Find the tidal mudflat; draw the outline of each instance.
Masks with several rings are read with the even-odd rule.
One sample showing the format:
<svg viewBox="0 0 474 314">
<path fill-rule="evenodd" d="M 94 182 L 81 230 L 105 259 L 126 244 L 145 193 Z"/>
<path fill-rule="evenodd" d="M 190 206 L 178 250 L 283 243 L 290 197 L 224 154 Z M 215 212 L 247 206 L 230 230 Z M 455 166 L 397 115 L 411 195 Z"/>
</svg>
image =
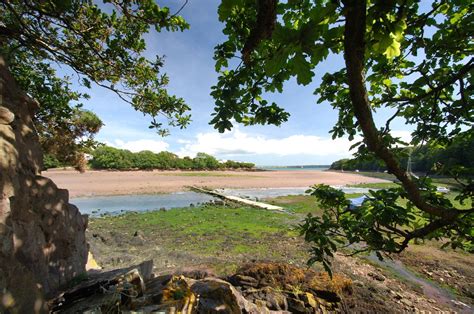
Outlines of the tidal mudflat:
<svg viewBox="0 0 474 314">
<path fill-rule="evenodd" d="M 310 170 L 304 171 L 208 171 L 88 171 L 82 174 L 72 170 L 49 170 L 43 172 L 43 176 L 49 177 L 61 188 L 68 189 L 71 197 L 104 195 L 120 195 L 166 193 L 185 191 L 188 186 L 198 186 L 212 188 L 231 188 L 235 189 L 258 188 L 292 188 L 296 187 L 305 188 L 315 184 L 324 183 L 330 185 L 346 185 L 366 183 L 379 183 L 388 181 L 381 179 L 363 176 L 353 173 L 346 173 L 327 171 Z"/>
</svg>

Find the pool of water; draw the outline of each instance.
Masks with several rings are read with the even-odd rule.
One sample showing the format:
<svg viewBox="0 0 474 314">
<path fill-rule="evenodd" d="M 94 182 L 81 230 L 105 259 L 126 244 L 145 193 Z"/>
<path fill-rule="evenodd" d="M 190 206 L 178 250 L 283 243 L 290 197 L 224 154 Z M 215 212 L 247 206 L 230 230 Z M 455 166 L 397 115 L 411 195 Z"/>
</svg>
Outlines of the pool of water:
<svg viewBox="0 0 474 314">
<path fill-rule="evenodd" d="M 197 205 L 214 200 L 214 197 L 204 194 L 192 192 L 176 192 L 178 193 L 162 194 L 138 195 L 102 196 L 72 198 L 70 202 L 78 207 L 83 214 L 87 214 L 93 216 L 99 216 L 103 214 L 111 214 L 116 215 L 124 212 L 133 211 L 145 211 L 186 207 L 192 205 Z M 290 195 L 300 195 L 305 194 L 306 187 L 301 188 L 297 187 L 293 188 L 271 188 L 249 189 L 222 189 L 216 190 L 227 195 L 232 195 L 255 200 L 261 200 L 267 198 Z M 346 193 L 367 193 L 369 189 L 359 188 L 338 187 Z"/>
<path fill-rule="evenodd" d="M 226 195 L 232 195 L 255 200 L 261 200 L 267 198 L 290 195 L 301 195 L 305 194 L 308 189 L 307 187 L 294 187 L 292 188 L 276 188 L 244 189 L 217 189 L 216 191 Z M 332 186 L 341 190 L 346 193 L 362 193 L 360 194 L 368 193 L 369 189 L 365 188 L 357 188 L 341 186 Z"/>
</svg>

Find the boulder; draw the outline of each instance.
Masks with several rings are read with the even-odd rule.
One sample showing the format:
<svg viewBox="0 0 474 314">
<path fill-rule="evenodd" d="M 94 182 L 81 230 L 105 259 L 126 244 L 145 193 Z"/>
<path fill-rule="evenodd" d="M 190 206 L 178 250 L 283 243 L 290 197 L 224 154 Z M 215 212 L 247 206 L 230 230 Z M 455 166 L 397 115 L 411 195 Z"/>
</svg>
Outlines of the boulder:
<svg viewBox="0 0 474 314">
<path fill-rule="evenodd" d="M 309 293 L 310 292 L 306 292 L 302 294 L 302 299 L 305 303 L 306 304 L 315 309 L 319 308 L 318 307 L 318 303 L 314 297 L 313 294 Z"/>
<path fill-rule="evenodd" d="M 216 278 L 207 278 L 205 279 L 194 282 L 191 286 L 192 291 L 199 296 L 198 310 L 202 313 L 243 313 L 243 309 L 247 313 L 265 313 L 269 310 L 261 308 L 245 299 L 231 284 L 223 280 Z"/>
<path fill-rule="evenodd" d="M 4 124 L 7 125 L 13 122 L 15 116 L 14 115 L 10 110 L 5 107 L 1 106 L 0 107 L 0 124 Z"/>
<path fill-rule="evenodd" d="M 261 300 L 265 302 L 265 305 L 268 309 L 278 311 L 288 311 L 288 303 L 286 295 L 282 291 L 278 291 L 270 287 L 265 287 L 257 290 L 245 291 L 245 297 L 250 300 Z"/>
<path fill-rule="evenodd" d="M 237 274 L 229 278 L 229 282 L 237 286 L 252 287 L 257 288 L 259 284 L 258 283 L 257 279 L 254 278 L 249 276 Z"/>
<path fill-rule="evenodd" d="M 41 176 L 42 162 L 42 153 L 35 127 L 33 123 L 33 115 L 39 104 L 21 91 L 10 74 L 4 60 L 0 56 L 0 301 L 0 312 L 17 312 L 34 313 L 45 309 L 43 296 L 53 292 L 84 272 L 88 249 L 85 237 L 85 231 L 87 224 L 87 217 L 82 216 L 77 208 L 69 202 L 68 191 L 59 189 L 50 179 Z"/>
<path fill-rule="evenodd" d="M 288 307 L 290 312 L 293 313 L 311 313 L 313 312 L 309 310 L 311 309 L 306 308 L 305 305 L 304 301 L 294 298 L 288 298 Z"/>
</svg>

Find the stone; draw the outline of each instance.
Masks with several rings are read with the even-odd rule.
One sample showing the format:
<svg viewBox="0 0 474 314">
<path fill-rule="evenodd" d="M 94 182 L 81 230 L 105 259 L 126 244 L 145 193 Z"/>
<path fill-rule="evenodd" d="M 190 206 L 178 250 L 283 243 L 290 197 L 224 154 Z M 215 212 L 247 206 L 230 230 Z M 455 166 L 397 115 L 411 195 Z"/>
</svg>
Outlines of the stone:
<svg viewBox="0 0 474 314">
<path fill-rule="evenodd" d="M 305 304 L 303 301 L 293 298 L 287 298 L 288 304 L 288 310 L 293 313 L 310 313 L 308 309 L 306 309 Z"/>
<path fill-rule="evenodd" d="M 197 280 L 204 279 L 208 277 L 215 277 L 215 275 L 211 269 L 201 268 L 183 268 L 178 270 L 175 274 L 178 275 L 182 275 L 188 278 L 194 279 Z"/>
<path fill-rule="evenodd" d="M 18 86 L 9 72 L 4 60 L 0 57 L 0 182 L 0 194 L 0 294 L 11 296 L 15 301 L 0 304 L 0 312 L 19 312 L 32 313 L 44 307 L 44 295 L 53 293 L 61 286 L 65 285 L 74 278 L 84 273 L 87 260 L 88 248 L 85 237 L 85 230 L 87 226 L 87 217 L 80 214 L 78 208 L 69 203 L 68 193 L 60 189 L 49 179 L 41 176 L 42 162 L 42 151 L 33 121 L 34 112 L 38 107 L 38 103 L 26 95 Z"/>
<path fill-rule="evenodd" d="M 317 309 L 318 308 L 318 304 L 312 293 L 306 292 L 304 292 L 302 296 L 302 300 L 307 304 L 313 308 Z"/>
<path fill-rule="evenodd" d="M 95 270 L 100 270 L 103 268 L 99 266 L 92 253 L 90 252 L 88 252 L 88 259 L 86 265 L 86 271 Z"/>
<path fill-rule="evenodd" d="M 288 306 L 287 299 L 285 295 L 282 291 L 278 291 L 270 287 L 264 287 L 260 289 L 249 288 L 244 291 L 244 295 L 247 300 L 251 301 L 256 300 L 262 300 L 266 302 L 266 307 L 270 310 L 280 311 L 284 311 L 288 310 Z"/>
<path fill-rule="evenodd" d="M 209 278 L 203 280 L 197 281 L 191 286 L 191 290 L 199 296 L 199 302 L 198 306 L 203 313 L 242 313 L 241 309 L 250 307 L 251 303 L 244 299 L 242 295 L 229 283 L 216 278 Z M 255 310 L 257 308 L 255 304 L 254 306 Z"/>
<path fill-rule="evenodd" d="M 198 276 L 191 278 L 182 271 L 180 275 L 173 274 L 153 276 L 152 271 L 153 267 L 152 262 L 148 261 L 139 265 L 103 273 L 93 274 L 88 279 L 50 301 L 50 310 L 56 313 L 71 312 L 97 312 L 101 309 L 114 307 L 117 312 L 130 313 L 222 313 L 277 314 L 304 313 L 326 313 L 341 312 L 342 308 L 337 304 L 319 298 L 309 292 L 278 290 L 268 286 L 258 289 L 250 287 L 242 291 L 225 280 L 213 277 L 202 278 Z M 5 300 L 11 303 L 11 298 Z"/>
<path fill-rule="evenodd" d="M 232 276 L 229 281 L 234 285 L 237 286 L 241 286 L 254 287 L 254 288 L 258 287 L 258 282 L 255 278 L 248 276 L 238 274 L 233 276 Z"/>
<path fill-rule="evenodd" d="M 412 307 L 414 306 L 412 301 L 409 300 L 405 298 L 403 299 L 401 299 L 400 302 L 406 306 L 408 307 Z"/>
<path fill-rule="evenodd" d="M 467 304 L 457 300 L 452 299 L 451 302 L 458 306 L 463 307 L 470 309 L 471 307 Z"/>
<path fill-rule="evenodd" d="M 354 280 L 353 283 L 353 285 L 360 287 L 364 287 L 364 283 L 362 281 L 358 280 Z"/>
<path fill-rule="evenodd" d="M 288 310 L 288 304 L 286 296 L 281 292 L 275 290 L 269 287 L 261 289 L 265 291 L 265 299 L 267 303 L 267 307 L 271 310 L 284 311 Z"/>
<path fill-rule="evenodd" d="M 1 106 L 0 107 L 0 124 L 2 124 L 6 125 L 11 124 L 14 120 L 15 117 L 13 113 L 5 107 Z"/>
<path fill-rule="evenodd" d="M 385 277 L 379 274 L 372 272 L 370 272 L 369 271 L 368 276 L 378 281 L 382 281 L 381 282 L 385 281 Z"/>
</svg>

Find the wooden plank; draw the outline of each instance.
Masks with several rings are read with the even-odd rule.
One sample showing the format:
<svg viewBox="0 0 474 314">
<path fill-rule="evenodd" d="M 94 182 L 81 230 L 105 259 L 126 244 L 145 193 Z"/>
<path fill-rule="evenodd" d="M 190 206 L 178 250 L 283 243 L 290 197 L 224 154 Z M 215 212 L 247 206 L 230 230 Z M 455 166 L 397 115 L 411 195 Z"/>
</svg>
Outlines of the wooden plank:
<svg viewBox="0 0 474 314">
<path fill-rule="evenodd" d="M 211 190 L 205 189 L 195 186 L 189 186 L 188 188 L 192 190 L 193 191 L 203 193 L 220 198 L 226 200 L 257 208 L 268 210 L 279 211 L 284 212 L 285 210 L 281 207 L 261 202 L 254 201 L 242 198 L 235 196 L 225 195 Z"/>
</svg>

